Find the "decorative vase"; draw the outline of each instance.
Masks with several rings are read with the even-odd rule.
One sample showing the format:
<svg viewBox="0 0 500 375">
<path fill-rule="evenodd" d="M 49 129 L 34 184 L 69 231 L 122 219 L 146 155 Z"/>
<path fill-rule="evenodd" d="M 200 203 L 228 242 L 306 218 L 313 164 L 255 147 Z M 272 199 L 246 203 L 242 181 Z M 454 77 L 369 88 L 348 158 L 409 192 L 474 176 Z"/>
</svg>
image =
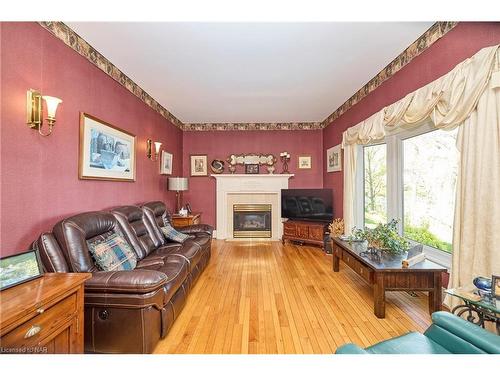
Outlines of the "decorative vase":
<svg viewBox="0 0 500 375">
<path fill-rule="evenodd" d="M 230 173 L 233 174 L 234 174 L 236 170 L 236 166 L 235 166 L 231 164 L 230 164 L 228 168 Z"/>
<path fill-rule="evenodd" d="M 485 291 L 490 292 L 492 287 L 492 280 L 484 277 L 479 276 L 481 277 L 478 277 L 474 278 L 473 283 L 478 289 Z"/>
<path fill-rule="evenodd" d="M 267 166 L 268 175 L 269 174 L 274 174 L 275 169 L 274 165 L 270 165 L 272 166 Z"/>
</svg>

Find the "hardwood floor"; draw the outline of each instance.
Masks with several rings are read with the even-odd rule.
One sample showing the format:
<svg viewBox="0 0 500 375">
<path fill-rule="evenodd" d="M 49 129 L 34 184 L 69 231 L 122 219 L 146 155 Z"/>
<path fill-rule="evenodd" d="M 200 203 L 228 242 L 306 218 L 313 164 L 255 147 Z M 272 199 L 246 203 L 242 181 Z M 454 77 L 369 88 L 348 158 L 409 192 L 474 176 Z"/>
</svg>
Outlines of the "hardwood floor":
<svg viewBox="0 0 500 375">
<path fill-rule="evenodd" d="M 422 332 L 431 324 L 427 309 L 427 297 L 421 292 L 415 297 L 403 292 L 390 292 L 386 294 L 387 307 L 385 320 L 376 318 L 373 313 L 372 288 L 341 262 L 340 273 L 332 273 L 332 256 L 326 256 L 318 247 L 283 245 L 279 242 L 228 242 L 214 239 L 211 260 L 190 294 L 186 305 L 166 338 L 159 342 L 154 353 L 270 353 L 333 353 L 338 346 L 351 341 L 364 347 L 412 330 Z"/>
</svg>

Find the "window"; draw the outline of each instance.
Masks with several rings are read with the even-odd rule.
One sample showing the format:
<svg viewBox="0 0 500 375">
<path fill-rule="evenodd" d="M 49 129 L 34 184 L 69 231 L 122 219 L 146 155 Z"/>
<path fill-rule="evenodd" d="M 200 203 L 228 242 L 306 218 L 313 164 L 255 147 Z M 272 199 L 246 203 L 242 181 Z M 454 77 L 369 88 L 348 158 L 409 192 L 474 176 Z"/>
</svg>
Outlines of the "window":
<svg viewBox="0 0 500 375">
<path fill-rule="evenodd" d="M 387 147 L 384 143 L 379 145 L 365 146 L 363 150 L 364 158 L 363 157 L 364 165 L 364 227 L 374 228 L 378 223 L 387 222 L 387 169 L 386 165 L 387 155 L 386 151 Z"/>
<path fill-rule="evenodd" d="M 452 252 L 453 219 L 455 202 L 455 190 L 457 178 L 458 160 L 458 153 L 455 146 L 457 131 L 452 132 L 437 130 L 403 140 L 404 165 L 403 174 L 403 200 L 404 234 L 407 238 L 440 250 Z"/>
<path fill-rule="evenodd" d="M 458 164 L 458 152 L 455 145 L 458 130 L 450 131 L 437 130 L 430 124 L 425 124 L 414 131 L 406 130 L 398 134 L 387 136 L 384 143 L 364 146 L 358 148 L 358 174 L 356 178 L 356 195 L 364 199 L 356 199 L 355 220 L 357 227 L 373 227 L 380 223 L 384 223 L 394 218 L 400 220 L 400 232 L 410 240 L 423 244 L 428 258 L 449 267 L 451 263 L 453 225 Z"/>
</svg>

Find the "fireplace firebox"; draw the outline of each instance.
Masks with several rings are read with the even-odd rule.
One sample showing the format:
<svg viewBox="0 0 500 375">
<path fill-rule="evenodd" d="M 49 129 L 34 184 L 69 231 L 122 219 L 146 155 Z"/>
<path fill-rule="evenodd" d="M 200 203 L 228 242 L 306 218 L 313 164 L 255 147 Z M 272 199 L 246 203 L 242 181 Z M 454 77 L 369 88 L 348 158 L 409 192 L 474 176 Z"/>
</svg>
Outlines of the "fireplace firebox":
<svg viewBox="0 0 500 375">
<path fill-rule="evenodd" d="M 271 238 L 272 234 L 271 221 L 272 223 L 271 208 L 271 204 L 235 204 L 233 207 L 233 238 Z"/>
</svg>

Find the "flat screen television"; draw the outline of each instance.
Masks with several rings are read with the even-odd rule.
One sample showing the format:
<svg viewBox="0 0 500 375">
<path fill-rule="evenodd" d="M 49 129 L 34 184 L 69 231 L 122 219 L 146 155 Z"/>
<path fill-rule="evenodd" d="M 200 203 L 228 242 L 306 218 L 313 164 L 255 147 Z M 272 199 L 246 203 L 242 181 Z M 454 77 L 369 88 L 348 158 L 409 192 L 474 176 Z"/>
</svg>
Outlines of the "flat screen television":
<svg viewBox="0 0 500 375">
<path fill-rule="evenodd" d="M 292 220 L 300 220 L 330 222 L 333 220 L 333 193 L 332 189 L 281 189 L 281 208 L 282 210 L 281 217 Z"/>
</svg>

